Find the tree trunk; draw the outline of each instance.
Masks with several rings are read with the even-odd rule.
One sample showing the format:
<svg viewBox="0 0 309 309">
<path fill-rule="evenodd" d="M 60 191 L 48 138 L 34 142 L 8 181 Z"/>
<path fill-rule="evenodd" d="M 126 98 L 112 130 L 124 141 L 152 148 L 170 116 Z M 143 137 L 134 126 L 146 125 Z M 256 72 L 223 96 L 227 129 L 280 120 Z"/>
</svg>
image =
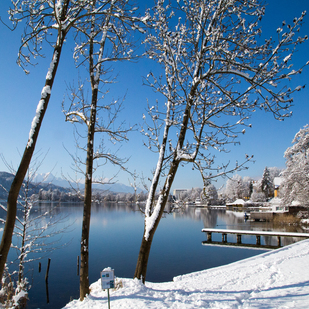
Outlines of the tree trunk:
<svg viewBox="0 0 309 309">
<path fill-rule="evenodd" d="M 80 274 L 80 300 L 83 300 L 87 293 L 89 295 L 89 279 L 88 275 L 89 265 L 89 236 L 90 228 L 91 206 L 91 196 L 92 192 L 91 187 L 91 178 L 90 181 L 86 175 L 85 188 L 84 208 L 83 213 L 82 233 L 81 240 L 81 251 Z"/>
<path fill-rule="evenodd" d="M 82 301 L 87 294 L 89 294 L 89 243 L 90 221 L 91 213 L 92 191 L 92 185 L 93 163 L 93 152 L 94 138 L 96 118 L 96 109 L 98 89 L 93 87 L 92 92 L 92 100 L 90 118 L 90 122 L 88 126 L 87 156 L 86 163 L 85 186 L 84 208 L 83 217 L 82 229 L 81 246 L 81 252 L 80 275 L 80 300 Z"/>
<path fill-rule="evenodd" d="M 136 267 L 134 277 L 135 278 L 141 279 L 143 283 L 145 283 L 148 261 L 153 237 L 158 226 L 164 211 L 165 207 L 167 203 L 170 190 L 179 166 L 180 161 L 177 157 L 177 153 L 174 153 L 174 157 L 172 162 L 163 187 L 160 194 L 162 197 L 160 204 L 158 204 L 154 207 L 159 207 L 159 214 L 155 221 L 153 228 L 149 232 L 148 241 L 145 237 L 145 229 L 140 249 Z M 187 103 L 186 108 L 183 119 L 182 126 L 178 139 L 178 144 L 180 150 L 184 142 L 187 129 L 190 110 L 191 105 Z M 161 173 L 161 170 L 157 172 L 155 186 L 151 188 L 148 198 L 152 198 L 151 194 L 154 196 Z M 161 149 L 162 149 L 162 153 L 160 153 L 160 157 L 164 155 L 165 150 L 164 146 L 166 143 L 169 127 L 166 126 L 165 129 L 164 138 Z M 195 85 L 191 90 L 191 95 L 196 90 Z"/>
<path fill-rule="evenodd" d="M 81 242 L 81 252 L 80 275 L 80 300 L 82 301 L 87 294 L 89 294 L 89 275 L 88 277 L 89 269 L 89 242 L 90 222 L 91 212 L 92 190 L 92 180 L 93 158 L 93 147 L 94 129 L 94 125 L 92 131 L 89 126 L 88 132 L 87 159 L 86 163 L 85 186 L 84 206 L 83 215 L 82 231 Z"/>
<path fill-rule="evenodd" d="M 92 192 L 93 158 L 94 137 L 95 131 L 98 95 L 98 91 L 100 79 L 99 79 L 101 68 L 100 60 L 104 49 L 105 40 L 103 40 L 103 47 L 101 41 L 101 46 L 99 54 L 99 60 L 95 66 L 94 61 L 94 40 L 95 18 L 93 14 L 91 22 L 91 30 L 89 42 L 89 65 L 90 79 L 92 91 L 90 117 L 88 127 L 87 156 L 86 163 L 85 186 L 84 211 L 82 229 L 81 247 L 80 282 L 80 300 L 82 301 L 87 294 L 89 294 L 89 242 L 90 222 L 91 212 Z M 95 8 L 95 0 L 90 4 Z M 110 16 L 108 16 L 107 23 L 109 22 Z"/>
<path fill-rule="evenodd" d="M 158 225 L 160 221 L 164 211 L 166 203 L 167 203 L 167 198 L 161 201 L 159 214 L 155 221 L 154 226 L 149 232 L 149 235 L 147 240 L 145 237 L 145 230 L 143 236 L 139 253 L 136 267 L 134 275 L 134 278 L 138 278 L 138 279 L 142 280 L 143 283 L 145 283 L 147 270 L 149 256 L 153 238 Z M 164 193 L 163 193 L 163 189 L 161 194 L 163 194 L 167 192 L 165 189 Z M 158 207 L 158 205 L 155 206 Z"/>
<path fill-rule="evenodd" d="M 145 283 L 146 274 L 147 270 L 149 256 L 153 237 L 154 233 L 153 229 L 150 233 L 148 240 L 146 240 L 144 236 L 143 236 L 139 253 L 136 267 L 134 275 L 134 278 L 138 278 L 142 280 L 143 283 Z"/>
<path fill-rule="evenodd" d="M 149 232 L 148 240 L 145 237 L 145 229 L 140 249 L 136 267 L 134 275 L 134 279 L 135 278 L 141 279 L 143 283 L 145 283 L 149 256 L 153 238 L 156 230 L 162 217 L 164 210 L 168 200 L 169 193 L 179 165 L 179 161 L 174 159 L 168 174 L 164 185 L 160 193 L 159 199 L 162 198 L 159 204 L 154 207 L 159 207 L 159 213 L 154 223 L 153 228 Z"/>
<path fill-rule="evenodd" d="M 49 102 L 50 96 L 50 91 L 42 93 L 41 100 L 44 100 L 44 103 L 40 112 L 41 113 L 37 113 L 36 126 L 32 129 L 34 129 L 25 149 L 20 164 L 10 188 L 8 196 L 7 205 L 7 215 L 2 237 L 0 248 L 0 279 L 2 278 L 5 265 L 7 258 L 8 253 L 11 245 L 13 232 L 14 228 L 17 209 L 17 200 L 19 192 L 27 171 L 30 164 L 31 159 L 34 152 L 36 143 L 41 125 Z M 54 80 L 59 62 L 62 49 L 63 42 L 65 37 L 65 33 L 61 33 L 61 38 L 58 45 L 54 49 L 53 57 L 54 67 L 51 78 L 47 78 L 45 83 L 45 87 L 49 87 L 51 91 Z"/>
</svg>

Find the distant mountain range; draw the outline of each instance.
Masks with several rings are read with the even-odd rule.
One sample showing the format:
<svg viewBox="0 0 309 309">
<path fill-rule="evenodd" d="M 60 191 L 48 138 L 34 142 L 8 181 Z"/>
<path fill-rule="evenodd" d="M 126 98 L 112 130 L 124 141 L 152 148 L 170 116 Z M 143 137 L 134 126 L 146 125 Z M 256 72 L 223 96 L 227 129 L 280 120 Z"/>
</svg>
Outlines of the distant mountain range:
<svg viewBox="0 0 309 309">
<path fill-rule="evenodd" d="M 14 175 L 10 173 L 6 172 L 0 172 L 0 199 L 6 199 L 8 195 L 8 191 L 9 191 L 14 178 Z M 57 189 L 61 192 L 69 192 L 69 189 L 52 183 L 34 183 L 34 182 L 29 184 L 29 196 L 30 196 L 37 193 L 42 189 L 47 190 L 51 189 L 52 190 Z"/>
<path fill-rule="evenodd" d="M 65 188 L 69 188 L 70 186 L 68 181 L 63 178 L 54 176 L 52 173 L 43 173 L 39 174 L 40 173 L 36 174 L 33 180 L 33 182 L 37 183 L 46 184 L 52 184 Z"/>
<path fill-rule="evenodd" d="M 79 186 L 79 188 L 83 189 L 84 187 L 84 179 L 79 179 L 74 182 L 69 183 L 66 179 L 59 177 L 54 176 L 52 173 L 47 173 L 45 174 L 37 174 L 35 178 L 34 177 L 34 182 L 44 184 L 50 183 L 64 188 L 70 188 L 71 186 L 75 187 Z M 106 191 L 104 190 L 107 190 L 112 192 L 123 193 L 134 193 L 134 189 L 131 187 L 121 183 L 115 183 L 113 184 L 93 184 L 93 189 Z M 141 192 L 142 191 L 139 187 L 136 191 Z"/>
<path fill-rule="evenodd" d="M 34 179 L 31 185 L 31 189 L 35 192 L 32 193 L 37 193 L 41 188 L 45 189 L 58 189 L 61 191 L 69 191 L 71 187 L 68 181 L 60 177 L 56 177 L 51 173 L 44 174 L 37 174 Z M 134 193 L 134 189 L 132 187 L 125 185 L 121 183 L 116 183 L 112 184 L 107 184 L 103 185 L 99 184 L 93 184 L 93 189 L 101 191 L 108 191 L 116 193 Z M 3 199 L 7 197 L 7 193 L 1 186 L 2 185 L 8 192 L 12 182 L 14 178 L 13 174 L 6 172 L 0 172 L 0 194 L 0 198 Z M 82 179 L 77 181 L 77 183 L 72 183 L 72 186 L 75 187 L 79 186 L 82 191 L 84 187 L 84 182 Z M 138 188 L 138 193 L 142 191 L 142 190 Z"/>
</svg>

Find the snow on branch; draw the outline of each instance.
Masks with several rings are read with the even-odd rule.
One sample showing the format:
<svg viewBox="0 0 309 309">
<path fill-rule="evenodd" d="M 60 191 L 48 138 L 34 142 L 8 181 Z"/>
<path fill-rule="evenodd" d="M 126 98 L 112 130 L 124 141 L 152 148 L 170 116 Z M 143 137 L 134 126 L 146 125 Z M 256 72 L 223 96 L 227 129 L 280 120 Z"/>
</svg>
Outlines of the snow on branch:
<svg viewBox="0 0 309 309">
<path fill-rule="evenodd" d="M 85 115 L 84 113 L 76 111 L 70 111 L 72 112 L 65 113 L 66 119 L 66 121 L 73 122 L 71 123 L 78 122 L 79 122 L 79 119 L 83 121 L 88 127 L 89 125 L 89 121 Z"/>
</svg>

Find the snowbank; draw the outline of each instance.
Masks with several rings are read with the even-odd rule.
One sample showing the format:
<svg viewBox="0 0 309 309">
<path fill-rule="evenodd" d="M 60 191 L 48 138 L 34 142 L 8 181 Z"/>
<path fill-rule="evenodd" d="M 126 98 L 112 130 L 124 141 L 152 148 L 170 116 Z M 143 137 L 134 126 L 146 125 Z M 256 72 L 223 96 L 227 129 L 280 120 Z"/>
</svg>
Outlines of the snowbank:
<svg viewBox="0 0 309 309">
<path fill-rule="evenodd" d="M 230 206 L 244 206 L 246 203 L 247 202 L 242 199 L 236 199 L 235 201 L 231 203 L 228 203 L 225 205 Z"/>
<path fill-rule="evenodd" d="M 146 286 L 137 280 L 117 278 L 122 281 L 123 287 L 117 290 L 110 290 L 111 308 L 132 308 L 136 309 L 141 308 L 215 308 L 308 308 L 309 300 L 309 240 L 305 240 L 286 247 L 227 265 L 211 269 L 180 276 L 174 278 L 173 282 L 159 283 L 146 282 Z M 63 308 L 77 308 L 81 309 L 92 308 L 108 308 L 107 301 L 107 291 L 101 291 L 100 279 L 91 285 L 91 294 L 82 302 L 75 300 L 68 304 Z"/>
</svg>

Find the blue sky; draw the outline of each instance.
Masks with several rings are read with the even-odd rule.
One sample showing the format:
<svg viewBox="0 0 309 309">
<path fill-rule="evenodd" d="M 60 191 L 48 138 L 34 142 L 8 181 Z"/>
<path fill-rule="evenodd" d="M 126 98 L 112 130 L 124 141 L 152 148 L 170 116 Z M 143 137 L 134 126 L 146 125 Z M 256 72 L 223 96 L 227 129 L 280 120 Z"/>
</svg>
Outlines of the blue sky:
<svg viewBox="0 0 309 309">
<path fill-rule="evenodd" d="M 25 75 L 23 71 L 16 63 L 18 49 L 23 26 L 18 27 L 13 33 L 0 22 L 0 39 L 2 43 L 0 47 L 1 66 L 0 75 L 0 104 L 1 108 L 0 125 L 0 152 L 8 162 L 17 168 L 23 151 L 28 139 L 29 131 L 52 55 L 51 49 L 46 49 L 46 59 L 38 59 L 39 63 L 36 67 L 30 67 L 30 75 Z M 298 130 L 308 123 L 309 107 L 309 85 L 301 91 L 295 93 L 294 98 L 293 117 L 282 122 L 276 121 L 272 115 L 261 112 L 256 113 L 251 117 L 252 128 L 247 130 L 246 134 L 240 137 L 240 146 L 231 147 L 229 154 L 219 156 L 217 164 L 229 161 L 233 164 L 237 159 L 240 163 L 246 154 L 254 155 L 255 164 L 248 164 L 249 169 L 238 174 L 256 178 L 262 175 L 265 166 L 271 167 L 276 166 L 282 168 L 286 165 L 283 155 Z M 65 174 L 72 173 L 71 167 L 72 161 L 65 148 L 74 153 L 73 125 L 64 122 L 64 116 L 61 111 L 61 105 L 66 89 L 66 84 L 78 79 L 78 72 L 75 68 L 72 56 L 72 46 L 69 39 L 64 49 L 54 85 L 50 102 L 40 133 L 36 149 L 44 153 L 48 151 L 47 156 L 39 172 L 51 172 L 57 176 L 61 177 L 61 171 Z M 148 99 L 150 104 L 154 103 L 157 97 L 150 89 L 142 85 L 142 76 L 146 76 L 153 63 L 144 60 L 137 63 L 123 63 L 114 70 L 118 75 L 118 83 L 113 87 L 111 95 L 115 98 L 126 95 L 122 116 L 128 124 L 142 124 L 142 115 L 145 111 Z M 284 19 L 288 23 L 305 10 L 309 11 L 309 2 L 305 0 L 272 0 L 267 7 L 262 26 L 263 36 L 276 35 L 276 30 Z M 152 169 L 157 165 L 157 155 L 149 152 L 143 145 L 143 137 L 137 132 L 133 132 L 128 136 L 131 140 L 120 147 L 119 154 L 131 158 L 127 166 L 149 178 Z M 174 183 L 174 188 L 183 188 L 202 187 L 202 182 L 198 173 L 188 167 L 179 170 Z M 299 51 L 293 61 L 296 65 L 309 60 L 309 41 L 299 46 Z M 308 83 L 309 67 L 291 83 L 291 88 Z M 106 164 L 96 176 L 110 177 L 117 171 Z M 0 15 L 3 20 L 7 20 L 6 12 L 10 4 L 10 0 L 1 0 Z M 305 16 L 304 23 L 301 34 L 309 34 L 309 16 Z M 119 173 L 117 181 L 127 184 L 129 176 L 124 173 Z M 8 170 L 0 159 L 0 171 Z M 225 180 L 219 180 L 217 186 L 225 182 Z"/>
</svg>

